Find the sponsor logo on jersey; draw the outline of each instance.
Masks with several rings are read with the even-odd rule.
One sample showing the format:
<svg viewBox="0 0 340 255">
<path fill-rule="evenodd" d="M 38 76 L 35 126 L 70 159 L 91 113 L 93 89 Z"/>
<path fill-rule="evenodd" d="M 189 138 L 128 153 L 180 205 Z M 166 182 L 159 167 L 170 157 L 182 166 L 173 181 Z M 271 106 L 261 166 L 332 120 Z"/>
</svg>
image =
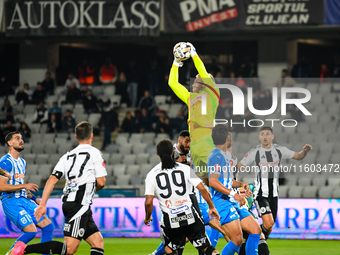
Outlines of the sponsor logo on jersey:
<svg viewBox="0 0 340 255">
<path fill-rule="evenodd" d="M 171 218 L 171 222 L 174 223 L 175 223 L 186 220 L 190 219 L 194 217 L 192 213 L 189 214 L 177 217 Z"/>
<path fill-rule="evenodd" d="M 24 178 L 24 174 L 22 174 L 16 173 L 14 178 L 17 179 L 23 179 Z"/>
<path fill-rule="evenodd" d="M 171 200 L 167 200 L 166 199 L 165 204 L 168 208 L 171 207 L 172 203 Z"/>
<path fill-rule="evenodd" d="M 64 224 L 64 229 L 62 229 L 66 232 L 70 232 L 71 225 L 67 223 Z"/>
<path fill-rule="evenodd" d="M 178 205 L 188 202 L 188 199 L 184 199 L 182 200 L 177 201 L 176 200 L 175 205 Z"/>
<path fill-rule="evenodd" d="M 85 232 L 84 228 L 80 228 L 78 231 L 78 233 L 79 237 L 83 237 L 85 233 Z"/>
<path fill-rule="evenodd" d="M 262 214 L 266 212 L 266 208 L 264 207 L 262 207 L 261 206 L 260 211 Z"/>
<path fill-rule="evenodd" d="M 264 155 L 260 158 L 266 158 Z"/>
<path fill-rule="evenodd" d="M 258 164 L 261 166 L 273 166 L 278 164 L 279 162 L 279 160 L 278 160 L 274 162 L 269 162 L 265 163 L 261 162 Z"/>
<path fill-rule="evenodd" d="M 178 214 L 184 211 L 189 209 L 190 208 L 186 205 L 183 206 L 175 209 L 173 209 L 169 212 L 172 214 Z"/>
</svg>

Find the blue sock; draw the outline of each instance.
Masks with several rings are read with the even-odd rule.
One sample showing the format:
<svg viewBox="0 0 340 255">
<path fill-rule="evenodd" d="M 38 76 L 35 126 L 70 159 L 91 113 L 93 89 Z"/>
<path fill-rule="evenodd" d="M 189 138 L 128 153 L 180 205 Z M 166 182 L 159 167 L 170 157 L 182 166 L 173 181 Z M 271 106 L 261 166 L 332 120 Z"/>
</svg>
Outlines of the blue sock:
<svg viewBox="0 0 340 255">
<path fill-rule="evenodd" d="M 162 242 L 157 249 L 155 255 L 161 255 L 165 254 L 164 245 Z"/>
<path fill-rule="evenodd" d="M 210 239 L 211 244 L 215 249 L 216 247 L 216 246 L 218 242 L 219 238 L 219 233 L 220 235 L 219 231 L 216 230 L 212 228 L 209 236 L 209 241 Z"/>
<path fill-rule="evenodd" d="M 249 255 L 257 255 L 258 253 L 258 246 L 260 238 L 260 234 L 249 234 L 249 236 L 246 243 L 246 254 Z"/>
<path fill-rule="evenodd" d="M 221 255 L 234 255 L 234 253 L 238 251 L 238 246 L 236 245 L 231 241 L 229 241 L 225 246 L 222 251 Z"/>
<path fill-rule="evenodd" d="M 37 233 L 38 232 L 26 232 L 23 234 L 15 241 L 10 249 L 12 249 L 16 242 L 20 241 L 26 244 L 35 238 L 35 237 Z"/>
<path fill-rule="evenodd" d="M 54 226 L 51 222 L 48 226 L 47 224 L 43 229 L 42 227 L 41 243 L 48 242 L 48 241 L 52 241 L 53 239 L 53 234 Z M 50 255 L 48 254 L 42 254 L 45 255 Z"/>
</svg>

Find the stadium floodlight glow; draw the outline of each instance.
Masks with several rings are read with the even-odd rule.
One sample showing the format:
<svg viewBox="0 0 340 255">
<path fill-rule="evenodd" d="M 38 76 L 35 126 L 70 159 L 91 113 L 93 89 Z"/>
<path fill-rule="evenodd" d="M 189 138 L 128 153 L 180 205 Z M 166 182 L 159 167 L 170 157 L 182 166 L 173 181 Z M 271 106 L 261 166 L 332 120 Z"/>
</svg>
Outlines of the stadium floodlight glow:
<svg viewBox="0 0 340 255">
<path fill-rule="evenodd" d="M 287 104 L 292 104 L 296 106 L 305 115 L 313 115 L 302 105 L 310 101 L 311 95 L 310 91 L 304 88 L 290 87 L 285 87 L 281 89 L 281 115 L 286 115 L 286 108 Z M 216 84 L 215 87 L 221 89 L 227 89 L 231 92 L 233 100 L 233 115 L 245 115 L 244 99 L 244 95 L 241 89 L 235 85 L 227 84 Z M 275 112 L 277 108 L 278 102 L 278 97 L 277 88 L 272 88 L 272 105 L 270 109 L 266 110 L 258 110 L 254 108 L 252 98 L 253 92 L 253 88 L 248 88 L 247 99 L 249 111 L 255 115 L 265 116 L 269 115 Z M 206 94 L 202 94 L 201 97 L 202 98 L 201 111 L 202 115 L 207 115 L 207 105 Z M 287 93 L 301 93 L 306 96 L 303 98 L 287 98 Z"/>
</svg>

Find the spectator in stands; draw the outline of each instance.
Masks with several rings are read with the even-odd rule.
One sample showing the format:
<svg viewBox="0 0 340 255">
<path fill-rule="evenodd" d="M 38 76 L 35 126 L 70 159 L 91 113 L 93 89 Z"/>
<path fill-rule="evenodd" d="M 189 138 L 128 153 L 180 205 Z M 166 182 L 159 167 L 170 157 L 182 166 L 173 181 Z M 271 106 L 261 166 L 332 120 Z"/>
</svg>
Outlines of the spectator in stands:
<svg viewBox="0 0 340 255">
<path fill-rule="evenodd" d="M 138 70 L 136 64 L 136 60 L 130 60 L 129 63 L 129 65 L 126 72 L 127 84 L 129 92 L 129 96 L 131 104 L 131 107 L 136 107 L 137 103 L 138 88 L 139 78 Z"/>
<path fill-rule="evenodd" d="M 258 110 L 262 110 L 264 108 L 263 101 L 263 95 L 262 95 L 260 90 L 256 90 L 255 92 L 253 91 L 254 94 L 253 99 L 253 104 L 254 108 Z"/>
<path fill-rule="evenodd" d="M 72 116 L 72 114 L 70 110 L 67 110 L 63 119 L 62 124 L 62 128 L 65 132 L 72 133 L 74 132 L 74 129 L 76 125 L 76 121 L 75 120 Z"/>
<path fill-rule="evenodd" d="M 0 78 L 0 96 L 7 96 L 13 94 L 14 94 L 13 88 L 12 87 L 7 81 L 5 75 L 1 75 Z"/>
<path fill-rule="evenodd" d="M 105 62 L 105 64 L 101 66 L 99 74 L 99 78 L 100 82 L 104 85 L 114 85 L 116 82 L 118 78 L 118 71 L 115 65 L 112 64 L 111 61 L 110 57 L 106 57 Z"/>
<path fill-rule="evenodd" d="M 55 114 L 51 114 L 49 119 L 48 121 L 48 125 L 46 131 L 46 133 L 58 133 L 61 129 L 61 123 L 57 118 Z"/>
<path fill-rule="evenodd" d="M 84 97 L 82 99 L 84 110 L 86 113 L 91 114 L 89 113 L 94 113 L 98 112 L 97 99 L 97 97 L 93 95 L 92 90 L 88 89 L 87 91 L 87 95 Z"/>
<path fill-rule="evenodd" d="M 87 96 L 88 89 L 89 89 L 87 85 L 83 85 L 81 91 L 81 99 L 83 100 L 84 97 Z"/>
<path fill-rule="evenodd" d="M 181 131 L 183 130 L 187 130 L 188 128 L 187 122 L 187 118 L 184 114 L 182 110 L 179 110 L 177 116 L 174 118 L 170 119 L 170 128 L 172 136 L 173 137 Z"/>
<path fill-rule="evenodd" d="M 24 142 L 29 142 L 29 140 L 31 137 L 31 131 L 29 127 L 25 122 L 22 122 L 21 121 L 20 126 L 18 130 L 21 134 L 23 138 Z"/>
<path fill-rule="evenodd" d="M 245 93 L 247 92 L 247 85 L 244 80 L 242 76 L 240 75 L 237 80 L 235 84 L 237 86 Z"/>
<path fill-rule="evenodd" d="M 232 116 L 232 103 L 230 98 L 227 98 L 222 100 L 222 106 L 219 106 L 217 110 L 216 117 L 218 119 L 225 119 L 229 120 Z"/>
<path fill-rule="evenodd" d="M 96 72 L 96 68 L 93 61 L 89 61 L 87 67 L 86 65 L 85 74 L 85 84 L 88 85 L 95 85 L 96 81 L 96 77 L 95 76 Z"/>
<path fill-rule="evenodd" d="M 330 72 L 326 64 L 322 64 L 321 67 L 320 79 L 320 83 L 326 82 L 330 82 Z"/>
<path fill-rule="evenodd" d="M 56 101 L 54 102 L 53 103 L 53 107 L 49 109 L 49 119 L 50 119 L 52 114 L 55 115 L 58 122 L 61 122 L 62 114 L 62 109 L 58 106 L 58 102 Z"/>
<path fill-rule="evenodd" d="M 27 94 L 25 93 L 23 88 L 18 88 L 16 91 L 15 95 L 15 99 L 17 103 L 18 104 L 25 105 L 27 104 L 29 99 Z"/>
<path fill-rule="evenodd" d="M 213 56 L 211 64 L 208 69 L 209 73 L 210 73 L 214 76 L 212 77 L 216 77 L 217 73 L 222 71 L 220 67 L 218 66 L 217 59 L 214 57 Z M 197 75 L 190 77 L 193 78 Z"/>
<path fill-rule="evenodd" d="M 156 133 L 164 133 L 169 134 L 170 138 L 172 135 L 171 133 L 170 135 L 170 125 L 168 116 L 167 116 L 165 111 L 161 111 L 160 114 L 159 118 L 156 123 L 156 127 L 155 129 Z"/>
<path fill-rule="evenodd" d="M 42 83 L 42 85 L 48 96 L 49 95 L 54 95 L 54 88 L 55 86 L 54 79 L 51 78 L 51 74 L 49 71 L 45 73 L 45 78 Z"/>
<path fill-rule="evenodd" d="M 34 92 L 32 96 L 32 101 L 34 104 L 38 104 L 39 102 L 44 101 L 46 96 L 46 92 L 43 88 L 41 83 L 39 81 L 37 84 L 37 88 Z"/>
<path fill-rule="evenodd" d="M 266 91 L 265 89 L 265 93 L 262 101 L 262 108 L 263 110 L 267 110 L 271 108 L 272 106 L 272 95 L 270 90 L 268 88 Z"/>
<path fill-rule="evenodd" d="M 197 74 L 197 71 L 195 67 L 194 66 L 193 61 L 189 61 L 189 62 L 182 66 L 183 70 L 182 73 L 185 75 L 179 75 L 180 83 L 187 86 L 190 84 L 191 84 L 190 79 L 195 78 Z M 177 95 L 176 98 L 178 98 Z M 170 86 L 165 86 L 168 87 Z M 166 84 L 168 84 L 167 82 Z"/>
<path fill-rule="evenodd" d="M 74 77 L 73 73 L 70 73 L 68 76 L 68 78 L 65 83 L 64 87 L 66 91 L 67 91 L 71 84 L 74 83 L 75 87 L 78 89 L 80 89 L 80 85 L 79 80 L 75 77 Z"/>
<path fill-rule="evenodd" d="M 12 125 L 12 121 L 8 120 L 7 123 L 6 127 L 3 129 L 3 134 L 5 138 L 8 133 L 16 131 L 16 128 Z"/>
<path fill-rule="evenodd" d="M 12 107 L 10 102 L 7 98 L 4 102 L 4 104 L 1 109 L 1 110 L 4 115 L 4 120 L 3 118 L 2 123 L 7 123 L 5 122 L 11 121 L 12 123 L 16 122 L 14 120 L 13 111 L 13 107 Z"/>
<path fill-rule="evenodd" d="M 249 87 L 252 87 L 253 88 L 253 92 L 254 94 L 257 90 L 261 90 L 261 83 L 258 78 L 256 74 L 254 74 L 252 78 L 252 79 L 249 80 Z"/>
<path fill-rule="evenodd" d="M 141 111 L 142 115 L 139 117 L 138 122 L 138 128 L 140 133 L 151 132 L 153 131 L 152 126 L 152 119 L 148 112 L 144 107 Z"/>
<path fill-rule="evenodd" d="M 293 79 L 289 76 L 288 75 L 288 71 L 287 69 L 283 69 L 282 72 L 281 77 L 277 82 L 277 86 L 278 88 L 285 87 L 291 87 L 295 85 L 295 83 L 294 79 Z"/>
<path fill-rule="evenodd" d="M 160 69 L 159 71 L 157 60 L 152 60 L 151 63 L 150 68 L 148 71 L 147 76 L 147 80 L 149 85 L 149 89 L 151 96 L 154 96 L 158 94 L 158 92 L 160 85 Z"/>
<path fill-rule="evenodd" d="M 139 104 L 139 109 L 147 109 L 148 113 L 152 115 L 156 109 L 156 105 L 154 100 L 152 96 L 151 96 L 149 91 L 145 91 L 144 94 L 144 96 L 140 99 Z"/>
<path fill-rule="evenodd" d="M 73 105 L 78 102 L 81 98 L 81 93 L 79 89 L 76 86 L 74 82 L 72 82 L 69 86 L 66 95 L 66 104 L 73 104 Z"/>
<path fill-rule="evenodd" d="M 306 61 L 304 56 L 300 56 L 298 57 L 298 61 L 293 67 L 292 72 L 292 76 L 294 79 L 295 77 L 297 81 L 301 81 L 298 79 L 302 78 L 306 78 L 309 77 L 309 67 Z"/>
<path fill-rule="evenodd" d="M 127 80 L 124 72 L 122 72 L 119 74 L 119 78 L 116 84 L 116 94 L 121 95 L 121 102 L 119 103 L 123 104 L 124 103 L 127 107 L 129 104 L 129 96 L 127 90 L 128 86 L 127 84 Z"/>
<path fill-rule="evenodd" d="M 60 65 L 56 68 L 56 85 L 59 86 L 63 85 L 66 80 L 67 80 L 70 68 L 68 64 L 68 63 L 67 59 L 63 59 L 65 60 L 62 60 Z"/>
<path fill-rule="evenodd" d="M 334 55 L 333 60 L 333 64 L 331 70 L 331 77 L 334 78 L 339 78 L 340 76 L 340 59 L 339 55 Z"/>
<path fill-rule="evenodd" d="M 132 133 L 136 131 L 136 123 L 135 119 L 132 115 L 130 111 L 126 112 L 126 115 L 124 119 L 120 128 L 120 132 L 127 132 L 131 134 Z"/>
<path fill-rule="evenodd" d="M 104 126 L 104 139 L 102 147 L 103 151 L 107 145 L 112 143 L 111 142 L 111 135 L 118 127 L 119 129 L 118 115 L 114 109 L 110 107 L 110 102 L 105 102 L 104 106 L 100 121 L 99 122 L 97 128 L 100 128 L 103 124 Z"/>
<path fill-rule="evenodd" d="M 43 124 L 48 122 L 48 112 L 49 112 L 44 105 L 44 103 L 45 102 L 41 101 L 35 111 L 33 119 L 34 119 L 32 123 L 38 123 Z"/>
<path fill-rule="evenodd" d="M 25 83 L 24 86 L 24 92 L 27 94 L 28 98 L 28 103 L 31 103 L 33 94 L 33 92 L 30 88 L 28 83 Z"/>
</svg>

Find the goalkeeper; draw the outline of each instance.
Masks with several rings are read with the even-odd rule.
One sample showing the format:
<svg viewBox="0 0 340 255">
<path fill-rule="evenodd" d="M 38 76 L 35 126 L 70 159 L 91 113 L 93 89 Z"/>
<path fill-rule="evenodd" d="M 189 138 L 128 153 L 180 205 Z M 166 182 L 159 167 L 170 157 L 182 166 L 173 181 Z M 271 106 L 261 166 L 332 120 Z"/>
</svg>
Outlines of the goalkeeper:
<svg viewBox="0 0 340 255">
<path fill-rule="evenodd" d="M 178 82 L 178 68 L 182 66 L 183 64 L 174 51 L 175 58 L 170 72 L 169 81 L 169 85 L 176 95 L 188 106 L 189 114 L 188 121 L 189 131 L 191 135 L 191 152 L 193 163 L 196 169 L 196 171 L 204 181 L 204 182 L 208 184 L 207 178 L 208 174 L 207 165 L 207 159 L 214 146 L 211 136 L 211 132 L 214 125 L 214 121 L 218 105 L 220 99 L 219 97 L 220 93 L 219 89 L 215 88 L 215 81 L 212 75 L 207 72 L 203 63 L 199 57 L 194 47 L 191 43 L 188 43 L 191 47 L 190 53 L 198 73 L 192 87 L 192 92 L 189 92 L 183 85 Z"/>
</svg>

